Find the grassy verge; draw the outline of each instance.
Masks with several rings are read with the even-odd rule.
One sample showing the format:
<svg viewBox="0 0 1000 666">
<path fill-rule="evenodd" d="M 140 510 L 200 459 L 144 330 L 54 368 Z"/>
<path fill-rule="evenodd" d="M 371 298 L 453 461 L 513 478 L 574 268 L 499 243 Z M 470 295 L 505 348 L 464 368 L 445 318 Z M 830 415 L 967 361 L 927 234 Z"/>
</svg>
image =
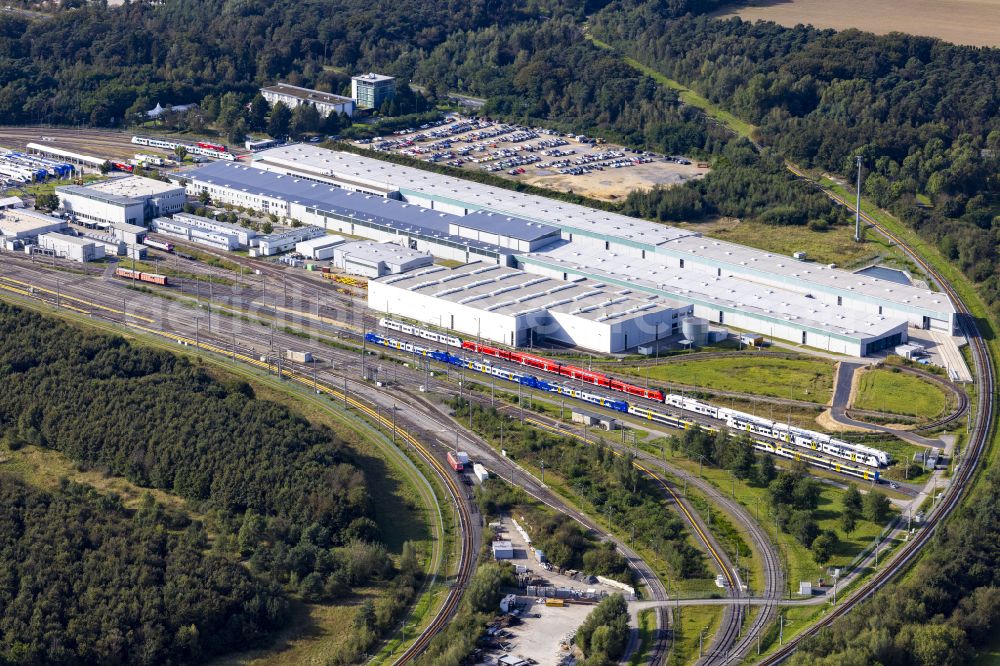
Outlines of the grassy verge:
<svg viewBox="0 0 1000 666">
<path fill-rule="evenodd" d="M 948 409 L 949 398 L 939 386 L 917 376 L 885 368 L 866 369 L 860 377 L 853 408 L 934 419 Z"/>
<path fill-rule="evenodd" d="M 712 358 L 688 361 L 680 360 L 649 367 L 637 368 L 622 367 L 622 371 L 634 375 L 649 376 L 650 380 L 777 397 L 810 401 L 824 404 L 829 401 L 832 391 L 834 365 L 832 361 L 816 358 L 780 358 L 747 356 L 735 357 Z"/>
<path fill-rule="evenodd" d="M 656 70 L 626 56 L 622 56 L 622 60 L 630 66 L 653 79 L 658 83 L 678 92 L 680 99 L 686 104 L 700 109 L 708 116 L 728 126 L 741 135 L 749 138 L 755 129 L 753 125 L 741 120 L 732 114 L 722 109 L 701 95 L 680 83 L 667 77 Z M 608 50 L 614 50 L 613 46 L 585 32 L 588 39 L 598 47 Z"/>
<path fill-rule="evenodd" d="M 865 244 L 859 244 L 853 241 L 853 225 L 843 224 L 834 226 L 825 231 L 814 231 L 804 226 L 792 226 L 782 227 L 781 233 L 774 233 L 774 227 L 758 222 L 729 218 L 703 222 L 679 223 L 674 225 L 700 232 L 707 236 L 787 256 L 800 251 L 805 252 L 810 261 L 822 264 L 834 263 L 843 268 L 852 269 L 865 267 L 875 260 L 912 270 L 904 254 L 880 237 Z"/>
<path fill-rule="evenodd" d="M 648 661 L 650 651 L 652 647 L 656 626 L 655 611 L 651 609 L 642 610 L 638 615 L 638 620 L 639 644 L 629 661 L 630 666 L 640 666 Z"/>
<path fill-rule="evenodd" d="M 693 663 L 699 659 L 699 645 L 707 649 L 713 636 L 720 626 L 724 608 L 720 605 L 707 605 L 703 606 L 687 606 L 674 608 L 674 638 L 668 663 L 679 665 Z"/>
</svg>

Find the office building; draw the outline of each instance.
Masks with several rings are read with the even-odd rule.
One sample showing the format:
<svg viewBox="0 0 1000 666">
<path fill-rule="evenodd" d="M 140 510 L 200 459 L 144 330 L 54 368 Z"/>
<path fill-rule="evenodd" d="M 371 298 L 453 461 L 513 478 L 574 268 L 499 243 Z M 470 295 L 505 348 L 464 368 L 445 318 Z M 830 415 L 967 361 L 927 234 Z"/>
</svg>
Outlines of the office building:
<svg viewBox="0 0 1000 666">
<path fill-rule="evenodd" d="M 366 108 L 379 109 L 384 101 L 391 100 L 395 97 L 395 78 L 370 72 L 366 74 L 352 77 L 352 90 L 351 95 L 359 108 Z"/>
<path fill-rule="evenodd" d="M 355 108 L 355 103 L 353 99 L 334 94 L 292 85 L 287 83 L 278 83 L 278 84 L 266 87 L 260 89 L 261 94 L 272 105 L 280 101 L 288 107 L 293 108 L 306 103 L 314 105 L 321 116 L 326 117 L 333 113 L 343 113 L 349 116 L 353 116 Z"/>
<path fill-rule="evenodd" d="M 89 222 L 98 227 L 109 227 L 117 223 L 142 226 L 154 218 L 180 211 L 185 203 L 184 188 L 174 184 L 138 176 L 125 176 L 85 186 L 73 185 L 57 187 L 55 192 L 59 198 L 61 207 L 83 223 Z"/>
</svg>

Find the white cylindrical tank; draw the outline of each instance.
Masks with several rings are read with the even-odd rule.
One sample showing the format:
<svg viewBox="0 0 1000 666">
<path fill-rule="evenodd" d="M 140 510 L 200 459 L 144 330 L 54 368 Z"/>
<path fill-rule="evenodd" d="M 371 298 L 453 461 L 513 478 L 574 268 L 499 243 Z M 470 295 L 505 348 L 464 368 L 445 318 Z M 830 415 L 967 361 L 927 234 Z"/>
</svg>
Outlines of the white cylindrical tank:
<svg viewBox="0 0 1000 666">
<path fill-rule="evenodd" d="M 700 317 L 685 317 L 681 323 L 683 337 L 692 341 L 695 346 L 702 346 L 707 343 L 709 334 L 709 324 L 708 320 Z"/>
</svg>

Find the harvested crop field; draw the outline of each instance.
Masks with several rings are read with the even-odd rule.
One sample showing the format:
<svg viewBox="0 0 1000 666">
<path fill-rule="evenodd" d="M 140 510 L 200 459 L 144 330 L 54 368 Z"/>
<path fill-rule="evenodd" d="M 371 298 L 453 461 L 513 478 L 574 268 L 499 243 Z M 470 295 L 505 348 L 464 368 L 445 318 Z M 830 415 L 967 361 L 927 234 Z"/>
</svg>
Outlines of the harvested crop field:
<svg viewBox="0 0 1000 666">
<path fill-rule="evenodd" d="M 875 0 L 868 2 L 861 0 L 754 0 L 752 4 L 718 15 L 722 17 L 738 16 L 746 20 L 766 20 L 790 27 L 799 24 L 811 24 L 819 28 L 847 29 L 854 28 L 880 34 L 884 34 L 895 31 L 935 37 L 958 44 L 1000 47 L 1000 0 Z"/>
</svg>

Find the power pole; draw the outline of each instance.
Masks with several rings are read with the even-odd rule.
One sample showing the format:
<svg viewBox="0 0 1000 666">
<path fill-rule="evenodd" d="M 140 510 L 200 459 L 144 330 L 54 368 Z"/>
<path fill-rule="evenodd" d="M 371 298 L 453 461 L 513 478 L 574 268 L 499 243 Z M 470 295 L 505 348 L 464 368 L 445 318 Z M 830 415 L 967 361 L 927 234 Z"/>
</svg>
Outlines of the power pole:
<svg viewBox="0 0 1000 666">
<path fill-rule="evenodd" d="M 859 155 L 856 157 L 857 167 L 857 180 L 856 203 L 856 223 L 855 236 L 854 240 L 857 242 L 861 242 L 861 213 L 860 209 L 861 203 L 861 174 L 863 161 L 863 157 Z"/>
</svg>

